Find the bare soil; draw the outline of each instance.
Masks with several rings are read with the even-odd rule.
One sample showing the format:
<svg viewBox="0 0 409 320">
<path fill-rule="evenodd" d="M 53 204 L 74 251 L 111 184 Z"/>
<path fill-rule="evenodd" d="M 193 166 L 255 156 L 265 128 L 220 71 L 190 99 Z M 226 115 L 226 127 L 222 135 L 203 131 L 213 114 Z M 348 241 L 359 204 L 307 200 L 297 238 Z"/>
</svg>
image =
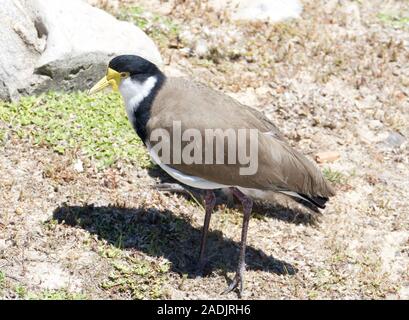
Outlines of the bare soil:
<svg viewBox="0 0 409 320">
<path fill-rule="evenodd" d="M 277 203 L 257 205 L 249 226 L 245 299 L 409 299 L 409 128 L 409 26 L 400 17 L 409 17 L 409 3 L 402 1 L 363 1 L 303 1 L 304 9 L 301 19 L 281 24 L 255 23 L 233 23 L 226 13 L 213 12 L 203 1 L 201 6 L 179 2 L 162 13 L 155 2 L 145 2 L 146 9 L 168 16 L 182 25 L 182 40 L 161 47 L 168 74 L 184 73 L 265 112 L 278 126 L 295 147 L 310 157 L 320 151 L 338 151 L 340 160 L 322 165 L 331 175 L 337 194 L 321 214 L 314 213 L 285 197 L 277 197 Z M 126 299 L 131 298 L 202 299 L 236 299 L 238 294 L 219 295 L 233 277 L 237 261 L 241 227 L 241 208 L 236 205 L 229 207 L 221 201 L 212 219 L 209 243 L 209 263 L 204 277 L 196 277 L 195 268 L 204 214 L 202 208 L 190 197 L 158 191 L 154 186 L 163 178 L 160 172 L 119 163 L 105 170 L 98 170 L 78 153 L 59 155 L 46 148 L 35 147 L 28 141 L 9 136 L 0 147 L 0 272 L 0 296 L 6 299 L 43 298 L 49 293 L 64 292 L 63 298 Z M 198 39 L 210 46 L 203 57 L 196 52 Z M 78 159 L 84 162 L 84 172 L 75 168 Z"/>
</svg>

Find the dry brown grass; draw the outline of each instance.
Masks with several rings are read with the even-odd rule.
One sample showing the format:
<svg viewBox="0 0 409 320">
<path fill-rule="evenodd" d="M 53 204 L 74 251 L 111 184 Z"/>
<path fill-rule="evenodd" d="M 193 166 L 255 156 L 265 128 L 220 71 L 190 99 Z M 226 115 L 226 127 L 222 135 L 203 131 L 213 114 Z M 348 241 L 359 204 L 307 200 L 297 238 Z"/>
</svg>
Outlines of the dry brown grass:
<svg viewBox="0 0 409 320">
<path fill-rule="evenodd" d="M 397 132 L 408 138 L 409 109 L 408 98 L 409 69 L 408 28 L 397 18 L 384 18 L 409 11 L 408 3 L 401 1 L 363 1 L 339 2 L 335 1 L 304 1 L 305 8 L 301 19 L 275 25 L 263 23 L 232 23 L 226 13 L 220 14 L 188 1 L 180 2 L 167 13 L 173 24 L 179 24 L 180 42 L 177 46 L 167 42 L 159 43 L 168 70 L 176 68 L 188 75 L 264 110 L 297 148 L 309 155 L 321 150 L 337 150 L 342 155 L 338 161 L 324 166 L 336 185 L 338 193 L 324 212 L 317 217 L 286 198 L 277 198 L 278 203 L 266 208 L 260 205 L 250 224 L 246 299 L 370 299 L 409 298 L 409 217 L 407 213 L 409 194 L 409 152 L 407 140 L 395 148 L 388 141 L 388 134 Z M 234 272 L 240 235 L 241 214 L 239 209 L 220 206 L 212 218 L 209 244 L 210 262 L 205 278 L 195 278 L 193 271 L 198 249 L 203 213 L 198 204 L 180 195 L 161 193 L 151 188 L 158 180 L 149 176 L 147 171 L 122 163 L 101 172 L 87 166 L 82 174 L 71 170 L 76 155 L 58 155 L 45 148 L 35 148 L 19 139 L 7 138 L 0 147 L 0 203 L 0 297 L 9 298 L 49 296 L 49 290 L 64 298 L 236 298 L 235 293 L 220 297 L 220 292 Z M 195 45 L 198 39 L 206 40 L 210 48 L 204 56 L 195 55 Z M 155 12 L 155 2 L 142 1 L 142 5 Z M 203 26 L 210 31 L 204 34 Z"/>
</svg>

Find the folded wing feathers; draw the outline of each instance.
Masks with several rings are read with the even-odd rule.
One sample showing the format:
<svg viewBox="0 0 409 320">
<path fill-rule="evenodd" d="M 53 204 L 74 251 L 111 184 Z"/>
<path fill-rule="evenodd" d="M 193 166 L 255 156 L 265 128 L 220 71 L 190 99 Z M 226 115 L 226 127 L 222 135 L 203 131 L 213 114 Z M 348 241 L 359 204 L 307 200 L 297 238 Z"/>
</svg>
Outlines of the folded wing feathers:
<svg viewBox="0 0 409 320">
<path fill-rule="evenodd" d="M 309 160 L 303 155 L 286 144 L 281 142 L 281 145 L 287 150 L 288 159 L 293 163 L 289 166 L 303 173 L 303 177 L 302 181 L 298 181 L 292 185 L 289 185 L 290 189 L 289 191 L 294 191 L 306 196 L 313 197 L 321 197 L 325 198 L 330 197 L 335 195 L 335 191 L 324 177 L 319 169 L 313 162 Z"/>
</svg>

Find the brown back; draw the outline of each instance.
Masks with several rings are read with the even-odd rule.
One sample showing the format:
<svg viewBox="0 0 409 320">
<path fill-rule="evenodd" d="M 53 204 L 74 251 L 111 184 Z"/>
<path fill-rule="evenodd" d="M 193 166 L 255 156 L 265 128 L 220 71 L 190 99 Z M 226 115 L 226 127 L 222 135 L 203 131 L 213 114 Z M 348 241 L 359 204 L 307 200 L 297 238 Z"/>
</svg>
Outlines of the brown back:
<svg viewBox="0 0 409 320">
<path fill-rule="evenodd" d="M 267 190 L 285 190 L 299 192 L 307 195 L 327 197 L 334 195 L 334 191 L 316 166 L 304 156 L 289 146 L 280 132 L 274 124 L 259 111 L 243 105 L 226 95 L 200 84 L 181 78 L 168 78 L 154 100 L 151 110 L 151 116 L 147 124 L 147 133 L 149 138 L 153 129 L 164 128 L 171 134 L 173 121 L 180 121 L 182 132 L 187 129 L 194 128 L 198 129 L 204 138 L 205 129 L 232 129 L 237 133 L 239 129 L 258 129 L 258 171 L 253 175 L 240 175 L 240 164 L 227 164 L 227 144 L 224 151 L 225 164 L 208 165 L 204 164 L 188 164 L 184 163 L 176 164 L 172 162 L 170 166 L 184 173 L 222 184 Z M 246 143 L 238 146 L 240 148 L 249 148 L 249 138 Z M 157 142 L 150 141 L 151 146 Z M 204 140 L 201 148 L 204 150 Z M 188 141 L 181 144 L 188 145 Z"/>
</svg>

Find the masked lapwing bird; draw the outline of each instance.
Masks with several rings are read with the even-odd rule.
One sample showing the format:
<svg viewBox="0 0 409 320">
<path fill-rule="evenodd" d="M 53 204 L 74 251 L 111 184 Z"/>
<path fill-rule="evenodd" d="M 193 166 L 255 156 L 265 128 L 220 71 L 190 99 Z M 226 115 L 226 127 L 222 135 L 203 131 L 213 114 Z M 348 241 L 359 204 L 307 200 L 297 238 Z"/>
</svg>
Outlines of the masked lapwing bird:
<svg viewBox="0 0 409 320">
<path fill-rule="evenodd" d="M 212 190 L 222 188 L 230 188 L 234 197 L 241 201 L 244 213 L 239 258 L 236 274 L 232 282 L 223 293 L 227 293 L 238 287 L 240 296 L 243 288 L 247 231 L 254 198 L 263 199 L 273 192 L 279 192 L 305 201 L 319 208 L 324 208 L 328 198 L 334 195 L 334 191 L 316 166 L 305 157 L 290 146 L 275 125 L 259 111 L 243 105 L 226 95 L 201 84 L 187 79 L 166 77 L 155 65 L 143 58 L 132 55 L 122 55 L 112 59 L 109 63 L 106 75 L 89 92 L 93 93 L 110 86 L 121 93 L 125 103 L 127 115 L 131 124 L 147 148 L 154 162 L 173 178 L 186 185 L 204 190 L 205 214 L 199 257 L 199 269 L 205 264 L 205 248 L 211 214 L 215 205 L 215 196 Z"/>
</svg>

